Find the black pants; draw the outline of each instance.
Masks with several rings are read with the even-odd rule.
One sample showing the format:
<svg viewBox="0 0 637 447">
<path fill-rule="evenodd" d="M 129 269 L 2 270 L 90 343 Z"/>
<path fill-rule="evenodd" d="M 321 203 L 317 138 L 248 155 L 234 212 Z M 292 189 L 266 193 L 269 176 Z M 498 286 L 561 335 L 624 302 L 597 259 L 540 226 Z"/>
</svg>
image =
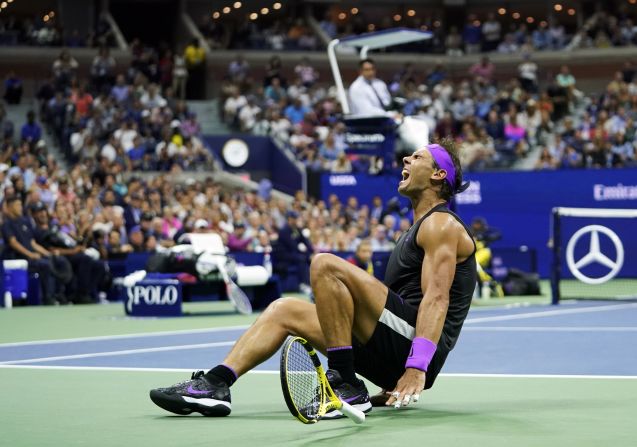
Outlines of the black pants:
<svg viewBox="0 0 637 447">
<path fill-rule="evenodd" d="M 415 330 L 418 309 L 407 303 L 397 294 L 389 290 L 384 310 L 371 337 L 365 345 L 353 340 L 355 371 L 360 374 L 381 388 L 392 391 L 405 371 L 405 364 L 410 352 Z M 446 359 L 449 352 L 442 348 L 444 344 L 441 339 L 435 354 L 427 370 L 426 377 L 425 389 L 431 388 Z"/>
<path fill-rule="evenodd" d="M 38 260 L 28 260 L 28 267 L 29 271 L 38 273 L 42 299 L 43 302 L 50 302 L 54 300 L 54 295 L 56 290 L 57 282 L 52 273 L 50 261 L 48 258 L 42 258 Z"/>
<path fill-rule="evenodd" d="M 78 295 L 84 295 L 93 294 L 97 291 L 98 287 L 103 281 L 106 270 L 103 262 L 95 260 L 83 253 L 77 253 L 72 255 L 68 255 L 67 258 L 71 264 L 73 269 L 75 280 L 75 293 Z"/>
</svg>

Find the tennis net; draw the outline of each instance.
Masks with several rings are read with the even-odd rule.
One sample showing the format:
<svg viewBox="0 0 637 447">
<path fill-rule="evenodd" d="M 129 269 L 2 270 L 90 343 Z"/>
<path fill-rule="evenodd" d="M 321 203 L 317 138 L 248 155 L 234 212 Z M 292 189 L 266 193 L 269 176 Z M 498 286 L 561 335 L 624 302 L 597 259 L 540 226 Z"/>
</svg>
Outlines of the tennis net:
<svg viewBox="0 0 637 447">
<path fill-rule="evenodd" d="M 637 209 L 602 209 L 557 207 L 553 209 L 551 223 L 551 246 L 553 254 L 551 277 L 552 302 L 556 304 L 563 299 L 617 299 L 632 300 L 637 299 Z"/>
</svg>

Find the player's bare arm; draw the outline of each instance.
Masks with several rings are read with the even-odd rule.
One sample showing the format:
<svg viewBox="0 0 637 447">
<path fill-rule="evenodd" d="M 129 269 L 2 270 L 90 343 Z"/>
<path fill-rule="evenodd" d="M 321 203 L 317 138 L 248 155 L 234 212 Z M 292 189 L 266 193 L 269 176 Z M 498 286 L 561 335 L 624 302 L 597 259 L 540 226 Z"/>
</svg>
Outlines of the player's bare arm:
<svg viewBox="0 0 637 447">
<path fill-rule="evenodd" d="M 415 338 L 425 339 L 435 344 L 439 341 L 447 312 L 449 301 L 449 291 L 454 278 L 456 263 L 461 262 L 472 252 L 472 244 L 462 225 L 449 214 L 437 213 L 422 223 L 417 236 L 417 244 L 424 249 L 425 255 L 422 267 L 422 281 L 423 299 L 419 307 L 416 329 Z M 426 371 L 413 367 L 407 367 L 386 405 L 408 405 L 412 399 L 416 402 L 425 385 Z"/>
</svg>

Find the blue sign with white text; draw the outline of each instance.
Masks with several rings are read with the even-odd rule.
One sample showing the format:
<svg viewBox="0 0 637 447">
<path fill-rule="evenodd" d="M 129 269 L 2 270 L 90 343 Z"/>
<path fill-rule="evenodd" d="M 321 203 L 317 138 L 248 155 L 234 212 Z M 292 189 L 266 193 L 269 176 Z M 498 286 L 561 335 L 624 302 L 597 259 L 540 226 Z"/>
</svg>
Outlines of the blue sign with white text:
<svg viewBox="0 0 637 447">
<path fill-rule="evenodd" d="M 182 315 L 182 288 L 181 284 L 178 280 L 170 279 L 145 279 L 126 289 L 126 294 L 124 302 L 126 314 L 133 316 L 178 316 Z"/>
<path fill-rule="evenodd" d="M 502 239 L 494 243 L 494 247 L 517 247 L 526 246 L 538 251 L 538 273 L 547 278 L 550 270 L 551 253 L 549 247 L 551 214 L 553 207 L 612 208 L 637 209 L 637 169 L 598 169 L 593 170 L 545 171 L 518 171 L 475 173 L 465 173 L 465 179 L 472 181 L 469 189 L 457 197 L 456 204 L 459 215 L 469 224 L 475 216 L 485 217 L 489 225 L 501 229 Z M 376 176 L 364 174 L 324 174 L 321 180 L 321 198 L 325 199 L 335 193 L 344 203 L 350 195 L 356 196 L 361 204 L 371 204 L 372 198 L 377 195 L 382 197 L 384 202 L 398 195 L 397 188 L 400 178 L 399 174 Z"/>
</svg>

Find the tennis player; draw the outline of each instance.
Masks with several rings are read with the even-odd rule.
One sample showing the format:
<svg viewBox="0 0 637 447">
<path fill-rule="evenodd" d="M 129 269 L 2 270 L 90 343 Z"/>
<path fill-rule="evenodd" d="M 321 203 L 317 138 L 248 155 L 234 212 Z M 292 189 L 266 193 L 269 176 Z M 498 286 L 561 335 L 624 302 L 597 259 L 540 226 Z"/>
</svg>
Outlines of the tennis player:
<svg viewBox="0 0 637 447">
<path fill-rule="evenodd" d="M 366 386 L 357 378 L 356 372 L 387 391 L 386 405 L 398 407 L 417 402 L 422 391 L 431 387 L 458 338 L 469 309 L 476 282 L 475 246 L 467 226 L 446 207 L 449 200 L 469 185 L 464 183 L 456 149 L 451 141 L 445 140 L 420 149 L 403 159 L 404 166 L 398 191 L 412 201 L 415 224 L 401 236 L 389 260 L 384 283 L 343 259 L 330 254 L 317 254 L 311 265 L 311 282 L 316 304 L 298 299 L 282 298 L 272 303 L 240 338 L 221 364 L 207 372 L 197 371 L 189 380 L 170 387 L 150 390 L 151 400 L 163 409 L 179 414 L 198 412 L 207 416 L 225 416 L 231 413 L 230 388 L 238 378 L 276 353 L 288 335 L 298 335 L 306 339 L 328 357 L 327 377 L 336 395 L 360 410 L 368 413 L 372 406 Z M 325 418 L 341 417 L 340 411 L 332 411 Z"/>
</svg>

